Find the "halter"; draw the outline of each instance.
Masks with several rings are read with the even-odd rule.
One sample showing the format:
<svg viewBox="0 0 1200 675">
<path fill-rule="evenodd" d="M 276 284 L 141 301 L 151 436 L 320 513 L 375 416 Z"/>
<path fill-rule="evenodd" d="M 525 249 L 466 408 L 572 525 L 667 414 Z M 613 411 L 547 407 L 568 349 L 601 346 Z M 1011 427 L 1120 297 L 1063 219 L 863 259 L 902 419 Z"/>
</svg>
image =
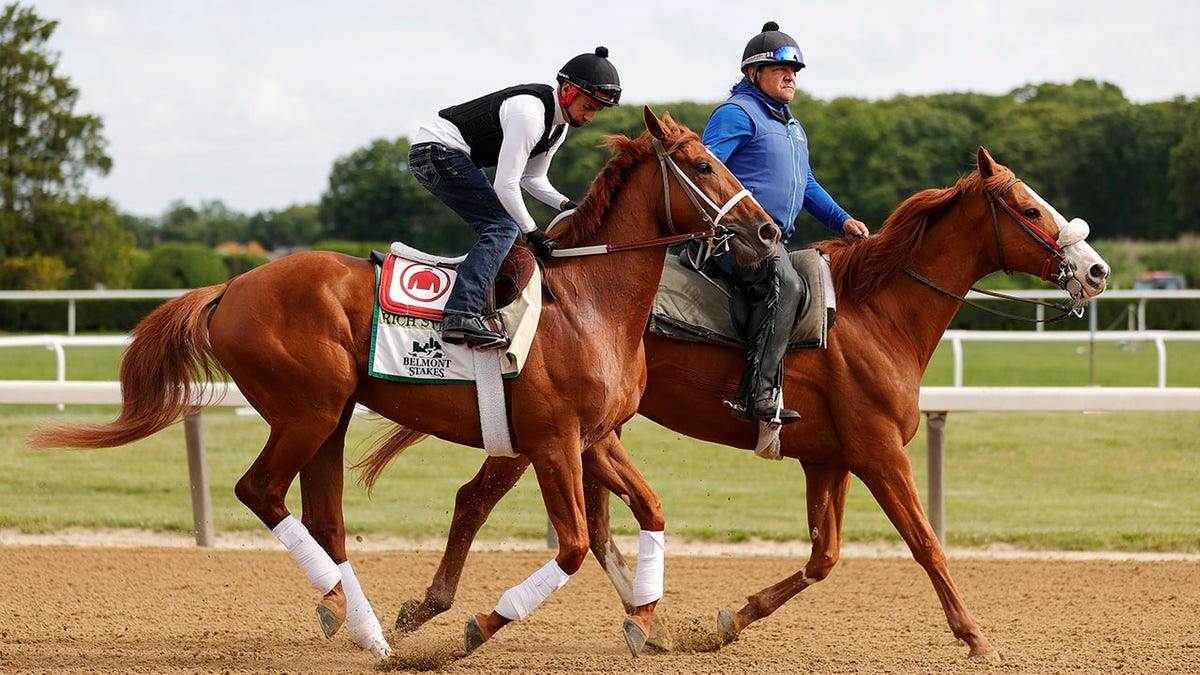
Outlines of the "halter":
<svg viewBox="0 0 1200 675">
<path fill-rule="evenodd" d="M 996 208 L 997 204 L 1028 234 L 1049 252 L 1042 268 L 1041 279 L 1054 283 L 1071 295 L 1071 303 L 1055 304 L 1033 299 L 1022 298 L 972 286 L 971 290 L 986 295 L 1051 308 L 1061 313 L 1057 316 L 1045 320 L 1032 319 L 1003 312 L 971 301 L 960 295 L 938 285 L 909 268 L 905 270 L 911 277 L 932 288 L 980 310 L 1009 319 L 1035 323 L 1053 323 L 1071 316 L 1082 317 L 1084 304 L 1078 299 L 1082 296 L 1082 286 L 1074 277 L 1074 265 L 1062 252 L 1062 247 L 1078 242 L 1082 237 L 1069 241 L 1056 241 L 1014 209 L 1001 198 L 1004 193 L 1022 180 L 1014 177 L 997 191 L 983 190 L 991 212 L 1000 266 L 1003 272 L 1008 275 L 1012 274 L 1005 261 Z M 1057 262 L 1057 275 L 1055 280 L 1050 279 L 1053 262 Z M 1060 240 L 1067 238 L 1060 235 Z"/>
<path fill-rule="evenodd" d="M 718 245 L 734 235 L 719 222 L 743 199 L 752 195 L 745 187 L 720 206 L 710 199 L 678 166 L 671 156 L 679 147 L 682 142 L 676 142 L 667 150 L 658 138 L 651 139 L 659 162 L 663 179 L 666 221 L 672 236 L 624 244 L 608 244 L 560 249 L 551 252 L 551 257 L 574 257 L 604 254 L 673 244 L 690 240 L 718 238 Z M 709 229 L 698 232 L 679 234 L 673 222 L 671 211 L 671 196 L 670 176 L 674 176 L 704 222 L 709 225 Z M 567 210 L 554 219 L 548 227 L 548 231 L 573 212 Z M 713 216 L 709 216 L 709 210 L 713 211 Z"/>
</svg>

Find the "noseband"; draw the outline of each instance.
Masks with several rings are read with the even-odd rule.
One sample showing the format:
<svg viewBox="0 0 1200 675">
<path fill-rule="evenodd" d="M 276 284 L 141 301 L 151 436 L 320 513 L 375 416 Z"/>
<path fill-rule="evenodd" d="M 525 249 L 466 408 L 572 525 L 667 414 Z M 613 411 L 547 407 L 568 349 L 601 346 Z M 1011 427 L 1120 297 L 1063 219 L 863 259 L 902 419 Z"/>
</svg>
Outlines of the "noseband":
<svg viewBox="0 0 1200 675">
<path fill-rule="evenodd" d="M 668 246 L 681 242 L 699 239 L 716 239 L 718 245 L 735 235 L 719 222 L 743 199 L 751 196 L 750 190 L 743 188 L 720 207 L 710 199 L 678 166 L 671 156 L 682 144 L 678 141 L 667 150 L 659 139 L 651 138 L 662 172 L 666 219 L 671 236 L 624 244 L 609 244 L 559 249 L 551 251 L 551 257 L 571 257 L 597 255 L 660 246 Z M 671 175 L 675 178 L 699 214 L 701 220 L 710 227 L 704 231 L 679 234 L 674 224 L 671 212 Z M 552 221 L 547 230 L 551 229 L 560 221 L 570 215 L 574 211 L 565 211 Z"/>
</svg>

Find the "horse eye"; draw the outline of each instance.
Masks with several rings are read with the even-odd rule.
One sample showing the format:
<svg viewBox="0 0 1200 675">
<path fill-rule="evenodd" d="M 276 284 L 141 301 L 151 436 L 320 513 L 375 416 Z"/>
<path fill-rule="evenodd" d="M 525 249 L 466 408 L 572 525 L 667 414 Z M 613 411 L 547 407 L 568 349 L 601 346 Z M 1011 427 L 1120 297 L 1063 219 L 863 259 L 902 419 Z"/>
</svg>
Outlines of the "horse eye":
<svg viewBox="0 0 1200 675">
<path fill-rule="evenodd" d="M 706 175 L 711 174 L 713 170 L 712 165 L 708 162 L 701 162 L 697 164 L 696 170 L 699 174 Z"/>
<path fill-rule="evenodd" d="M 1024 216 L 1029 219 L 1034 219 L 1040 217 L 1040 213 L 1038 209 L 1033 207 L 1026 209 L 1023 213 Z"/>
</svg>

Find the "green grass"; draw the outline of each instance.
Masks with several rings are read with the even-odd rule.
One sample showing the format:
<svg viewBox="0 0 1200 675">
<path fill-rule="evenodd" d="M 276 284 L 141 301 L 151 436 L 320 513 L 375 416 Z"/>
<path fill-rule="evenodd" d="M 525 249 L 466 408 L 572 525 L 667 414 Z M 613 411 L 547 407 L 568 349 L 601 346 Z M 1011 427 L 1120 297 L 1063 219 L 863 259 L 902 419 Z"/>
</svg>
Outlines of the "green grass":
<svg viewBox="0 0 1200 675">
<path fill-rule="evenodd" d="M 1157 386 L 1157 353 L 1153 342 L 1146 341 L 1123 345 L 1113 342 L 1097 342 L 1094 348 L 1085 341 L 1078 343 L 1004 343 L 970 342 L 963 344 L 964 386 L 1087 386 L 1091 384 L 1106 386 Z M 70 380 L 116 380 L 123 349 L 101 347 L 66 347 L 66 377 Z M 0 348 L 0 376 L 4 379 L 55 379 L 55 354 L 42 347 Z M 1200 386 L 1200 342 L 1167 341 L 1168 386 Z M 953 385 L 953 358 L 949 343 L 938 346 L 922 383 L 933 386 Z"/>
<path fill-rule="evenodd" d="M 1195 413 L 954 413 L 947 418 L 945 471 L 947 536 L 951 546 L 1000 542 L 1057 549 L 1200 550 L 1200 444 Z M 183 430 L 181 424 L 125 448 L 82 451 L 31 451 L 22 438 L 38 421 L 107 422 L 116 414 L 113 407 L 70 406 L 63 413 L 50 406 L 4 406 L 0 408 L 0 526 L 36 532 L 70 527 L 125 527 L 190 531 L 192 522 Z M 662 500 L 669 532 L 694 538 L 739 541 L 755 537 L 780 540 L 806 539 L 804 479 L 798 462 L 766 462 L 749 452 L 697 442 L 637 417 L 625 430 L 625 444 Z M 345 509 L 349 533 L 441 537 L 448 523 L 456 489 L 476 472 L 484 453 L 431 439 L 407 451 L 386 472 L 370 498 L 348 479 Z M 1039 344 L 966 344 L 966 385 L 1087 385 L 1092 355 L 1085 345 Z M 261 530 L 261 525 L 233 496 L 233 486 L 267 439 L 266 423 L 225 409 L 208 409 L 203 417 L 216 530 Z M 527 475 L 501 504 L 480 535 L 489 539 L 545 537 L 546 520 L 535 480 Z M 1153 385 L 1156 362 L 1152 344 L 1133 350 L 1101 344 L 1094 355 L 1098 383 L 1108 385 Z M 898 541 L 898 536 L 862 484 L 853 481 L 843 530 L 848 541 Z M 1 349 L 0 370 L 4 379 L 52 379 L 53 354 L 42 349 Z M 115 379 L 120 349 L 68 349 L 68 379 Z M 1200 386 L 1200 344 L 1168 343 L 1169 385 Z M 350 426 L 348 456 L 360 457 L 371 433 L 387 423 L 361 416 Z M 926 494 L 924 426 L 908 448 L 919 490 Z M 951 384 L 950 350 L 940 349 L 930 367 L 925 384 Z M 614 526 L 622 533 L 636 533 L 636 523 L 618 500 L 613 501 Z M 288 505 L 299 512 L 298 490 L 294 487 Z"/>
</svg>

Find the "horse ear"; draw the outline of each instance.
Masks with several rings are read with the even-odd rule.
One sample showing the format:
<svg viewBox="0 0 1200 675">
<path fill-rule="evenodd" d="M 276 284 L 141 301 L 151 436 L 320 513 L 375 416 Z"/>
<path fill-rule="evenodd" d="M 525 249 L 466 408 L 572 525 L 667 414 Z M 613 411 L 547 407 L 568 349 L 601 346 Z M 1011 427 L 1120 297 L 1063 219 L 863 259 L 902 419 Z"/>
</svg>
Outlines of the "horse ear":
<svg viewBox="0 0 1200 675">
<path fill-rule="evenodd" d="M 661 141 L 666 139 L 666 132 L 661 121 L 652 111 L 647 104 L 644 108 L 644 117 L 647 129 L 652 136 Z"/>
<path fill-rule="evenodd" d="M 977 165 L 980 175 L 985 178 L 989 178 L 995 174 L 995 162 L 985 147 L 980 146 L 977 153 Z"/>
</svg>

